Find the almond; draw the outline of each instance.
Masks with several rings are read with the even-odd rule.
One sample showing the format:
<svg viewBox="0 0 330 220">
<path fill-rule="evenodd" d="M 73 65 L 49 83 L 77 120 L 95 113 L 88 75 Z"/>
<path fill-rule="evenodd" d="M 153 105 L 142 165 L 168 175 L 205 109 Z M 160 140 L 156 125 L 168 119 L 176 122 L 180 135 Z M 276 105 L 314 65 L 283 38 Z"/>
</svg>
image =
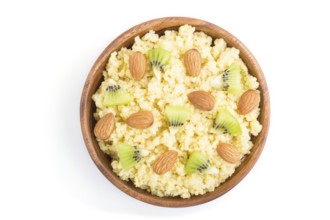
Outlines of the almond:
<svg viewBox="0 0 330 220">
<path fill-rule="evenodd" d="M 142 110 L 140 111 L 135 113 L 129 116 L 126 120 L 126 124 L 130 126 L 131 127 L 139 129 L 144 129 L 150 127 L 153 123 L 154 119 L 152 113 L 148 111 L 144 111 Z"/>
<path fill-rule="evenodd" d="M 177 160 L 178 154 L 176 151 L 172 150 L 168 150 L 157 158 L 153 165 L 153 168 L 154 172 L 160 175 L 161 175 L 171 170 Z"/>
<path fill-rule="evenodd" d="M 217 151 L 220 157 L 224 160 L 230 163 L 235 163 L 239 162 L 241 157 L 241 153 L 239 152 L 237 148 L 229 144 L 221 143 L 217 146 Z"/>
<path fill-rule="evenodd" d="M 248 114 L 249 113 L 253 110 L 259 106 L 260 102 L 260 92 L 256 90 L 254 90 L 250 89 L 252 90 L 247 90 L 240 98 L 240 99 L 238 103 L 238 113 L 242 115 Z"/>
<path fill-rule="evenodd" d="M 96 137 L 102 140 L 105 140 L 109 138 L 114 129 L 115 121 L 115 117 L 113 113 L 108 113 L 97 122 L 94 128 L 94 133 Z"/>
<path fill-rule="evenodd" d="M 188 94 L 188 98 L 191 103 L 197 108 L 201 110 L 208 111 L 209 111 L 213 109 L 215 104 L 215 100 L 214 96 L 207 92 L 199 90 L 200 91 L 195 91 Z"/>
<path fill-rule="evenodd" d="M 201 56 L 197 49 L 191 49 L 187 51 L 186 52 L 184 56 L 184 62 L 188 76 L 195 76 L 199 75 L 201 68 L 202 61 Z"/>
<path fill-rule="evenodd" d="M 144 77 L 146 70 L 146 59 L 144 55 L 140 52 L 137 51 L 132 54 L 129 59 L 129 68 L 132 76 L 134 80 L 139 81 Z"/>
</svg>

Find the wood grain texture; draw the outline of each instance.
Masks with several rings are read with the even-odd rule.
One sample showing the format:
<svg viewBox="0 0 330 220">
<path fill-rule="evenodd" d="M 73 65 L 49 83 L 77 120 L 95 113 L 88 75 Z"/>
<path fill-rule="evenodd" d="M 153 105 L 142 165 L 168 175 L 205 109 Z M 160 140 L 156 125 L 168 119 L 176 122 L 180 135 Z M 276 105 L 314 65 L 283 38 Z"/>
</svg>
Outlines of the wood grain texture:
<svg viewBox="0 0 330 220">
<path fill-rule="evenodd" d="M 87 149 L 91 157 L 104 176 L 122 191 L 137 199 L 154 205 L 166 207 L 184 207 L 198 205 L 215 199 L 226 193 L 241 181 L 245 177 L 255 164 L 261 153 L 265 144 L 269 128 L 270 116 L 270 104 L 268 90 L 266 81 L 262 71 L 257 61 L 249 50 L 234 36 L 225 30 L 211 23 L 194 18 L 178 17 L 166 17 L 145 22 L 134 27 L 125 32 L 115 39 L 101 54 L 94 64 L 86 80 L 81 97 L 80 110 L 80 116 L 82 132 Z M 250 74 L 256 77 L 260 83 L 261 99 L 260 105 L 261 109 L 259 120 L 263 126 L 261 133 L 256 137 L 252 138 L 254 145 L 250 154 L 249 154 L 231 177 L 212 192 L 199 196 L 194 196 L 189 199 L 182 199 L 178 197 L 164 197 L 162 198 L 152 195 L 146 191 L 135 187 L 132 183 L 121 180 L 113 171 L 111 167 L 111 158 L 103 153 L 100 149 L 93 134 L 95 123 L 93 116 L 96 107 L 91 98 L 103 80 L 102 74 L 109 57 L 112 52 L 120 50 L 121 47 L 131 47 L 135 36 L 142 36 L 150 30 L 154 30 L 158 33 L 162 33 L 166 30 L 177 30 L 180 25 L 188 24 L 196 27 L 196 31 L 202 31 L 213 38 L 223 38 L 230 47 L 234 47 L 240 50 L 240 56 L 247 66 Z"/>
</svg>

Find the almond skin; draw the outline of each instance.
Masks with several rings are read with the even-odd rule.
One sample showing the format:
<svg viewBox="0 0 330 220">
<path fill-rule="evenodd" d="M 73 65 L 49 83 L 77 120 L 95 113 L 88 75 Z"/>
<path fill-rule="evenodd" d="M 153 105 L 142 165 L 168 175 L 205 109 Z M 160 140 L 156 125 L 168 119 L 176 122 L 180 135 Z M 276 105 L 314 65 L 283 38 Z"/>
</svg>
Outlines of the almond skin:
<svg viewBox="0 0 330 220">
<path fill-rule="evenodd" d="M 108 113 L 97 122 L 94 128 L 94 133 L 96 137 L 102 140 L 105 140 L 109 138 L 114 129 L 115 123 L 115 116 L 112 114 L 114 113 Z"/>
<path fill-rule="evenodd" d="M 245 115 L 249 113 L 259 106 L 260 102 L 260 92 L 256 90 L 254 90 L 250 89 L 252 90 L 247 90 L 240 98 L 239 102 L 238 103 L 238 113 L 242 115 Z"/>
<path fill-rule="evenodd" d="M 133 128 L 142 129 L 148 128 L 149 127 L 153 124 L 154 120 L 152 113 L 148 111 L 144 111 L 142 110 L 140 111 L 135 113 L 129 116 L 126 120 L 126 124 Z"/>
<path fill-rule="evenodd" d="M 235 163 L 239 162 L 241 157 L 241 153 L 239 152 L 237 148 L 229 144 L 221 143 L 217 146 L 217 151 L 220 157 L 224 160 L 230 163 Z"/>
<path fill-rule="evenodd" d="M 131 55 L 129 59 L 129 68 L 132 76 L 134 80 L 139 81 L 144 77 L 146 70 L 146 59 L 144 55 L 140 52 L 137 51 L 132 54 Z"/>
<path fill-rule="evenodd" d="M 191 49 L 187 51 L 186 52 L 184 56 L 184 63 L 186 68 L 187 74 L 187 75 L 192 76 L 194 77 L 199 75 L 201 68 L 202 61 L 201 56 L 197 49 Z"/>
<path fill-rule="evenodd" d="M 177 159 L 178 155 L 177 151 L 172 150 L 168 150 L 157 158 L 155 162 L 153 164 L 153 171 L 159 175 L 161 175 L 171 170 L 175 163 Z"/>
<path fill-rule="evenodd" d="M 209 111 L 213 109 L 215 104 L 215 100 L 214 96 L 207 92 L 199 90 L 200 91 L 195 91 L 188 94 L 188 100 L 197 108 L 201 110 L 208 111 Z"/>
</svg>

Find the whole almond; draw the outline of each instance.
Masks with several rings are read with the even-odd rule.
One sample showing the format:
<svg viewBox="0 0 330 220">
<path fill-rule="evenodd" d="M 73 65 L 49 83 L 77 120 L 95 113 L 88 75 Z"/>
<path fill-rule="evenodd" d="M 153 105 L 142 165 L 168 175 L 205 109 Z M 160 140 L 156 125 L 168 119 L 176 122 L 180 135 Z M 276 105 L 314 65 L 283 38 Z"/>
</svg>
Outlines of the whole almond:
<svg viewBox="0 0 330 220">
<path fill-rule="evenodd" d="M 217 146 L 217 151 L 221 158 L 226 161 L 230 163 L 234 163 L 239 162 L 241 157 L 241 153 L 239 152 L 237 148 L 229 144 L 221 143 Z"/>
<path fill-rule="evenodd" d="M 214 96 L 207 92 L 199 90 L 200 91 L 195 91 L 188 94 L 188 98 L 191 103 L 197 108 L 201 110 L 208 111 L 209 111 L 213 109 L 215 104 L 215 100 Z"/>
<path fill-rule="evenodd" d="M 135 113 L 129 116 L 126 120 L 126 124 L 130 126 L 131 127 L 139 129 L 144 129 L 150 127 L 153 123 L 154 119 L 152 113 L 148 111 L 144 111 L 142 110 L 140 111 Z"/>
<path fill-rule="evenodd" d="M 153 168 L 154 172 L 160 175 L 161 175 L 171 170 L 175 163 L 177 159 L 178 155 L 177 151 L 172 150 L 168 150 L 157 158 L 155 162 L 153 164 Z"/>
<path fill-rule="evenodd" d="M 253 110 L 259 106 L 260 102 L 260 92 L 256 90 L 254 90 L 250 89 L 252 90 L 247 90 L 240 98 L 240 99 L 238 103 L 238 113 L 242 115 L 248 114 L 249 113 Z"/>
<path fill-rule="evenodd" d="M 197 49 L 191 49 L 187 51 L 186 52 L 184 56 L 184 62 L 188 76 L 198 76 L 200 72 L 201 68 L 202 60 L 201 56 Z"/>
<path fill-rule="evenodd" d="M 132 54 L 131 55 L 129 59 L 129 68 L 132 76 L 134 80 L 139 81 L 144 77 L 146 70 L 146 59 L 144 55 L 140 52 L 137 51 Z"/>
<path fill-rule="evenodd" d="M 113 113 L 108 113 L 99 120 L 96 124 L 94 128 L 94 133 L 96 137 L 102 140 L 105 140 L 109 138 L 114 129 L 115 123 L 115 115 L 114 117 Z"/>
</svg>

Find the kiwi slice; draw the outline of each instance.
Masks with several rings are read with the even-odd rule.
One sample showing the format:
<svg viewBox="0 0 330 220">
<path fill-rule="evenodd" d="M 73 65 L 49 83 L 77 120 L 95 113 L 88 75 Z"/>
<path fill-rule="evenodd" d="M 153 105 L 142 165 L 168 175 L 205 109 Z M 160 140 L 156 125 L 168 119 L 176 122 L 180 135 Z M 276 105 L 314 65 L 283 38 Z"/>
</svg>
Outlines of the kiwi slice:
<svg viewBox="0 0 330 220">
<path fill-rule="evenodd" d="M 122 166 L 125 170 L 129 170 L 139 162 L 143 156 L 141 150 L 137 149 L 137 147 L 122 143 L 118 143 L 117 145 L 117 149 L 120 162 Z"/>
<path fill-rule="evenodd" d="M 182 106 L 178 106 L 170 105 L 165 108 L 165 117 L 167 118 L 169 125 L 169 126 L 178 127 L 182 126 L 190 117 L 191 116 L 191 112 L 189 108 Z"/>
<path fill-rule="evenodd" d="M 233 63 L 224 71 L 223 76 L 223 88 L 230 93 L 234 94 L 234 95 L 238 94 L 242 91 L 241 78 L 240 70 L 239 66 L 235 63 Z"/>
<path fill-rule="evenodd" d="M 111 85 L 106 88 L 103 104 L 106 106 L 111 106 L 129 104 L 132 100 L 132 98 L 118 85 Z"/>
<path fill-rule="evenodd" d="M 164 49 L 160 48 L 154 48 L 148 51 L 148 58 L 151 65 L 153 69 L 153 71 L 157 79 L 160 80 L 161 78 L 161 72 L 163 72 L 165 67 L 169 62 L 170 58 L 170 52 Z"/>
<path fill-rule="evenodd" d="M 194 151 L 190 156 L 185 165 L 185 170 L 187 174 L 198 173 L 196 172 L 201 173 L 206 170 L 210 167 L 210 163 L 206 156 L 200 152 L 198 151 Z"/>
<path fill-rule="evenodd" d="M 221 131 L 226 134 L 229 133 L 234 136 L 236 136 L 241 135 L 242 131 L 239 123 L 235 116 L 234 116 L 225 109 L 220 109 L 213 125 L 214 128 Z"/>
</svg>

